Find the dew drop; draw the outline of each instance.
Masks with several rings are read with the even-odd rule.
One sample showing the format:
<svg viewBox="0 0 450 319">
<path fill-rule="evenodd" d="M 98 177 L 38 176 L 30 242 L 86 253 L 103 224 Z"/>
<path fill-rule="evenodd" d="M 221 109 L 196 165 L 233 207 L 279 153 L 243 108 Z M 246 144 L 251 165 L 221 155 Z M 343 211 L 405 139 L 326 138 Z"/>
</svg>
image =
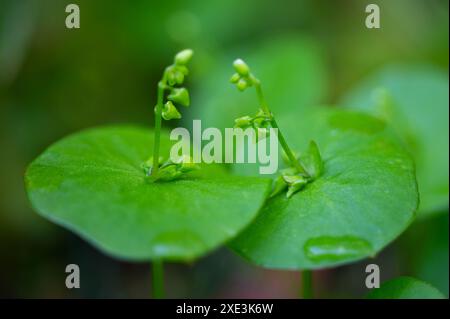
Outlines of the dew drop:
<svg viewBox="0 0 450 319">
<path fill-rule="evenodd" d="M 304 250 L 307 258 L 314 262 L 329 261 L 338 261 L 370 255 L 373 253 L 373 249 L 370 243 L 362 238 L 351 236 L 342 236 L 338 237 L 326 236 L 320 236 L 322 237 L 317 237 L 307 240 L 304 246 Z"/>
</svg>

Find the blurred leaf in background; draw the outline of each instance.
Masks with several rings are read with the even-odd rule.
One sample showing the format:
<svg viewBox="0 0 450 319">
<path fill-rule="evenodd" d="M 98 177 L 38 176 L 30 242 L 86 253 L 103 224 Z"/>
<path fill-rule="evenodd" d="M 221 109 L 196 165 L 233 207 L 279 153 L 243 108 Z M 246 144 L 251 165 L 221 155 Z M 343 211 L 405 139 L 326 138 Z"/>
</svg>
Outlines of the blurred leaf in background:
<svg viewBox="0 0 450 319">
<path fill-rule="evenodd" d="M 421 198 L 419 211 L 423 215 L 441 211 L 448 207 L 449 185 L 449 103 L 448 74 L 432 67 L 409 65 L 387 67 L 361 83 L 343 99 L 342 105 L 365 110 L 388 121 L 403 139 L 406 146 L 413 156 L 416 162 L 417 176 Z"/>
</svg>

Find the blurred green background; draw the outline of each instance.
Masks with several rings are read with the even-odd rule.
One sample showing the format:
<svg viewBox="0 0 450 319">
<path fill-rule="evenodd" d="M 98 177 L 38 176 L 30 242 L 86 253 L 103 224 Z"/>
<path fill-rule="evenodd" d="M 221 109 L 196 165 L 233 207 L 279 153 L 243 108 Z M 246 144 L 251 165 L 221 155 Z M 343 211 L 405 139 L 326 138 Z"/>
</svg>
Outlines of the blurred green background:
<svg viewBox="0 0 450 319">
<path fill-rule="evenodd" d="M 170 64 L 173 54 L 188 46 L 196 51 L 189 83 L 192 93 L 191 117 L 207 116 L 216 107 L 226 113 L 222 101 L 215 102 L 209 92 L 228 89 L 229 84 L 211 80 L 219 68 L 232 70 L 229 64 L 238 53 L 262 65 L 272 65 L 271 56 L 278 56 L 290 70 L 278 69 L 279 78 L 262 78 L 269 88 L 268 93 L 278 104 L 294 103 L 299 105 L 334 104 L 362 79 L 390 63 L 427 64 L 448 74 L 449 45 L 448 40 L 448 1 L 403 0 L 381 1 L 246 0 L 206 1 L 119 1 L 0 0 L 0 297 L 90 297 L 148 297 L 150 293 L 150 265 L 118 262 L 101 254 L 77 237 L 40 217 L 30 209 L 23 186 L 23 175 L 26 165 L 50 144 L 67 134 L 89 127 L 111 123 L 133 123 L 152 126 L 156 86 L 164 66 Z M 366 263 L 380 264 L 382 281 L 401 275 L 409 275 L 430 282 L 448 296 L 449 284 L 448 207 L 444 207 L 431 216 L 417 220 L 406 233 L 373 260 L 315 273 L 317 297 L 360 297 L 367 293 L 364 283 Z M 190 265 L 173 264 L 168 266 L 166 274 L 168 297 L 262 297 L 285 298 L 298 296 L 299 272 L 263 270 L 248 264 L 224 248 Z M 65 289 L 65 265 L 75 263 L 81 267 L 81 290 Z M 365 6 L 374 2 L 381 7 L 381 30 L 365 28 Z M 65 26 L 65 6 L 70 3 L 78 3 L 81 13 L 81 28 L 69 30 Z M 295 84 L 282 72 L 294 72 Z M 290 53 L 283 54 L 282 45 Z"/>
</svg>

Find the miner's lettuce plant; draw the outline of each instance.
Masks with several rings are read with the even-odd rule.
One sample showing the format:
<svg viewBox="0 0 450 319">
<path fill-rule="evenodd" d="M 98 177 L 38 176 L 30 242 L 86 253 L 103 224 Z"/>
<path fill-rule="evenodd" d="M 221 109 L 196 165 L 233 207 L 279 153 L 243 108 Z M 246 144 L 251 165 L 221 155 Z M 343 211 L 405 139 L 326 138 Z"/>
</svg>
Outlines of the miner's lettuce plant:
<svg viewBox="0 0 450 319">
<path fill-rule="evenodd" d="M 277 129 L 278 134 L 277 136 L 289 164 L 289 168 L 282 170 L 280 175 L 276 180 L 271 195 L 274 196 L 288 188 L 286 195 L 289 198 L 296 192 L 304 188 L 307 184 L 320 176 L 323 171 L 323 162 L 317 144 L 313 141 L 310 142 L 310 146 L 308 154 L 310 159 L 310 164 L 308 168 L 302 160 L 295 155 L 287 143 L 267 103 L 263 93 L 260 80 L 253 75 L 245 62 L 240 59 L 236 59 L 233 64 L 236 73 L 234 73 L 230 80 L 241 92 L 250 87 L 255 88 L 260 108 L 257 113 L 253 116 L 246 115 L 235 120 L 235 126 L 244 129 L 250 128 L 254 129 L 258 139 L 264 139 L 268 128 L 272 128 Z"/>
<path fill-rule="evenodd" d="M 206 165 L 194 170 L 187 155 L 182 162 L 172 163 L 167 159 L 172 144 L 167 131 L 161 129 L 161 119 L 169 120 L 181 116 L 174 103 L 188 105 L 188 93 L 180 87 L 188 71 L 186 65 L 192 53 L 185 50 L 175 57 L 174 64 L 167 68 L 158 86 L 158 98 L 155 110 L 155 130 L 134 126 L 111 126 L 89 129 L 66 137 L 52 145 L 30 164 L 26 172 L 25 181 L 29 198 L 36 211 L 46 218 L 74 232 L 111 256 L 130 261 L 154 261 L 154 296 L 162 297 L 162 261 L 191 261 L 211 251 L 230 239 L 251 222 L 262 205 L 270 188 L 270 179 L 229 176 L 222 167 Z"/>
<path fill-rule="evenodd" d="M 273 196 L 269 198 L 255 221 L 230 243 L 230 247 L 245 258 L 256 264 L 267 268 L 307 270 L 335 266 L 375 255 L 407 228 L 414 218 L 418 202 L 418 195 L 412 159 L 384 121 L 363 113 L 336 109 L 317 108 L 305 110 L 300 118 L 288 115 L 283 120 L 283 131 L 286 135 L 286 139 L 281 135 L 280 142 L 290 162 L 289 170 L 301 179 L 301 186 L 293 191 L 291 181 L 298 181 L 284 174 L 275 183 Z M 237 60 L 234 65 L 237 72 L 230 80 L 241 90 L 255 86 L 260 108 L 267 118 L 266 126 L 278 127 L 263 96 L 260 82 L 249 70 L 242 60 Z M 279 182 L 288 188 L 287 195 L 280 193 Z M 238 125 L 252 118 L 247 115 L 236 120 Z M 311 274 L 307 271 L 304 276 L 306 284 L 310 284 Z M 306 294 L 311 296 L 311 287 L 304 287 Z M 308 161 L 315 170 L 306 169 Z M 300 153 L 299 159 L 293 157 L 293 152 Z M 283 147 L 287 140 L 292 147 Z"/>
<path fill-rule="evenodd" d="M 244 168 L 228 170 L 220 165 L 193 164 L 189 154 L 184 154 L 179 161 L 171 161 L 168 156 L 172 143 L 166 130 L 162 129 L 162 122 L 182 118 L 179 106 L 190 106 L 189 90 L 184 86 L 192 51 L 185 50 L 176 55 L 173 64 L 166 68 L 158 85 L 154 129 L 131 126 L 111 126 L 89 129 L 66 137 L 52 145 L 30 164 L 25 175 L 27 192 L 34 208 L 44 217 L 78 234 L 109 255 L 131 261 L 153 261 L 154 295 L 162 297 L 163 261 L 193 261 L 225 243 L 234 251 L 256 265 L 268 268 L 303 270 L 303 296 L 312 297 L 312 279 L 311 270 L 335 266 L 374 256 L 406 229 L 414 218 L 418 202 L 414 164 L 402 141 L 385 120 L 362 112 L 343 109 L 302 107 L 290 112 L 288 101 L 295 100 L 296 80 L 305 76 L 286 67 L 282 86 L 291 88 L 290 96 L 279 96 L 284 105 L 273 105 L 278 100 L 264 95 L 261 82 L 241 59 L 234 62 L 235 73 L 231 80 L 239 90 L 256 89 L 257 104 L 245 94 L 245 104 L 235 99 L 221 101 L 240 113 L 234 124 L 238 127 L 255 129 L 262 139 L 263 129 L 278 128 L 279 142 L 286 158 L 286 165 L 273 180 L 242 175 L 253 175 Z M 211 103 L 205 116 L 209 122 L 222 123 L 235 113 Z M 319 94 L 313 92 L 304 102 L 313 101 Z M 315 62 L 311 55 L 304 54 L 305 60 Z M 291 54 L 295 50 L 284 42 Z M 222 85 L 212 80 L 207 84 Z"/>
<path fill-rule="evenodd" d="M 238 90 L 231 90 L 226 84 L 230 78 L 229 65 L 235 55 L 245 54 L 246 60 L 258 73 L 258 78 L 264 83 L 265 97 L 272 110 L 278 117 L 286 113 L 292 116 L 301 116 L 304 109 L 321 103 L 327 89 L 327 82 L 324 59 L 321 51 L 315 42 L 310 38 L 295 34 L 273 37 L 260 43 L 256 46 L 242 48 L 233 54 L 222 52 L 217 52 L 218 56 L 212 57 L 208 70 L 215 70 L 212 72 L 206 71 L 198 85 L 196 107 L 184 118 L 187 126 L 191 120 L 200 118 L 204 127 L 215 127 L 221 129 L 231 126 L 235 118 L 241 115 L 255 113 L 253 96 L 248 94 L 239 94 Z M 278 119 L 278 123 L 282 126 L 282 119 Z M 240 167 L 236 165 L 233 169 Z"/>
</svg>

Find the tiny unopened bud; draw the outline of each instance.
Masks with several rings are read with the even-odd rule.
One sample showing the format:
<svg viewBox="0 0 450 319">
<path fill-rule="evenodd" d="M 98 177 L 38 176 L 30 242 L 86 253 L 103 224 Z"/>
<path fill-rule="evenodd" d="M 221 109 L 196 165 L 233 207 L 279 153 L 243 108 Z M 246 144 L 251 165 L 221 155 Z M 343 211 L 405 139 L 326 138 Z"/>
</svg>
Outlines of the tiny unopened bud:
<svg viewBox="0 0 450 319">
<path fill-rule="evenodd" d="M 168 82 L 169 86 L 173 86 L 177 83 L 176 76 L 176 75 L 173 69 L 170 69 L 167 74 L 167 84 Z"/>
<path fill-rule="evenodd" d="M 277 195 L 283 191 L 288 187 L 287 183 L 285 182 L 282 176 L 278 176 L 274 181 L 272 185 L 272 191 L 269 197 L 273 197 Z"/>
<path fill-rule="evenodd" d="M 247 76 L 249 73 L 249 68 L 247 64 L 241 59 L 236 59 L 233 63 L 233 67 L 235 68 L 236 72 L 242 76 Z"/>
<path fill-rule="evenodd" d="M 235 119 L 235 123 L 234 127 L 239 128 L 246 128 L 250 126 L 251 126 L 252 121 L 252 117 L 248 116 L 245 116 Z"/>
<path fill-rule="evenodd" d="M 244 91 L 248 86 L 248 84 L 246 80 L 241 78 L 237 83 L 236 85 L 237 87 L 240 91 Z"/>
<path fill-rule="evenodd" d="M 193 50 L 189 49 L 185 49 L 176 54 L 175 59 L 175 64 L 182 65 L 184 65 L 188 63 L 192 57 L 193 55 Z"/>
<path fill-rule="evenodd" d="M 184 173 L 199 169 L 199 167 L 193 160 L 189 155 L 183 155 L 179 162 L 178 161 L 179 166 L 178 166 L 180 171 Z"/>
<path fill-rule="evenodd" d="M 185 75 L 185 76 L 189 74 L 189 71 L 187 67 L 183 65 L 177 65 L 176 68 L 179 71 L 184 75 Z"/>
<path fill-rule="evenodd" d="M 176 166 L 174 165 L 169 165 L 159 170 L 157 178 L 157 180 L 164 181 L 171 181 L 179 178 L 182 176 L 182 172 L 178 170 Z"/>
<path fill-rule="evenodd" d="M 184 75 L 181 71 L 177 70 L 174 73 L 175 77 L 175 81 L 178 85 L 183 83 L 184 79 Z"/>
<path fill-rule="evenodd" d="M 162 117 L 166 120 L 176 119 L 180 119 L 181 118 L 181 114 L 178 111 L 174 105 L 171 101 L 169 101 L 165 103 L 164 106 L 162 113 Z"/>
<path fill-rule="evenodd" d="M 288 184 L 288 191 L 286 195 L 288 199 L 289 198 L 295 193 L 302 189 L 308 182 L 308 180 L 304 177 L 300 175 L 284 175 L 283 177 L 284 181 Z"/>
<path fill-rule="evenodd" d="M 190 99 L 188 91 L 186 88 L 174 88 L 173 90 L 172 88 L 171 94 L 168 95 L 168 99 L 176 103 L 178 103 L 182 105 L 187 107 L 190 103 Z"/>
</svg>

